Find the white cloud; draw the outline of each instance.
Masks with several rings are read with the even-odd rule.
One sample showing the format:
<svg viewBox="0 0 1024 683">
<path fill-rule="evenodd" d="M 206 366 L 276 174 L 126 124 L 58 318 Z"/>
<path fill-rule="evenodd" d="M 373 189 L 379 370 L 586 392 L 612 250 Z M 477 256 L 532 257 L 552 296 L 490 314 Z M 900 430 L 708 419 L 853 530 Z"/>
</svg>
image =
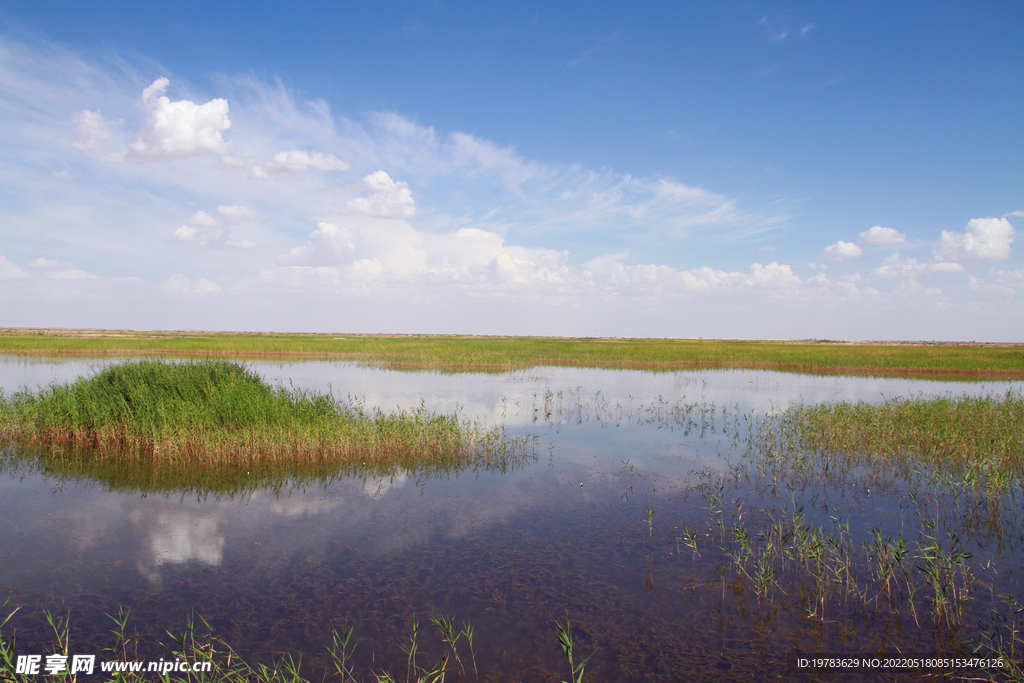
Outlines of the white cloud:
<svg viewBox="0 0 1024 683">
<path fill-rule="evenodd" d="M 929 272 L 943 272 L 948 273 L 963 272 L 965 269 L 961 264 L 953 262 L 949 262 L 938 260 L 933 260 L 927 264 Z"/>
<path fill-rule="evenodd" d="M 357 243 L 360 239 L 358 230 L 340 227 L 328 222 L 319 222 L 317 228 L 310 235 L 309 241 L 305 244 L 294 248 L 289 252 L 278 257 L 278 264 L 289 266 L 330 266 L 348 263 L 354 259 Z"/>
<path fill-rule="evenodd" d="M 58 270 L 52 270 L 44 271 L 44 277 L 51 279 L 74 279 L 74 280 L 94 277 L 87 272 L 79 269 L 75 269 Z"/>
<path fill-rule="evenodd" d="M 932 287 L 925 287 L 912 278 L 901 281 L 893 290 L 893 294 L 899 297 L 904 297 L 908 295 L 931 297 L 936 297 L 942 294 L 940 289 Z"/>
<path fill-rule="evenodd" d="M 66 170 L 56 171 L 51 172 L 51 176 L 57 179 L 65 180 L 69 180 L 73 178 L 73 176 L 70 172 Z"/>
<path fill-rule="evenodd" d="M 220 166 L 227 168 L 245 168 L 247 169 L 255 165 L 255 160 L 251 158 L 242 157 L 234 155 L 223 155 L 220 160 Z"/>
<path fill-rule="evenodd" d="M 348 164 L 342 161 L 332 154 L 327 154 L 317 151 L 290 150 L 275 154 L 273 162 L 262 165 L 251 166 L 249 173 L 250 177 L 257 179 L 270 179 L 290 174 L 298 174 L 310 169 L 322 171 L 329 171 L 333 170 L 346 171 L 350 168 Z M 222 159 L 226 165 L 236 165 L 240 158 L 229 156 Z"/>
<path fill-rule="evenodd" d="M 849 260 L 863 255 L 863 251 L 856 244 L 842 241 L 838 242 L 825 248 L 822 253 L 823 256 L 831 260 Z"/>
<path fill-rule="evenodd" d="M 1024 217 L 1024 211 L 1020 210 L 1016 210 L 1018 211 L 1013 211 L 1003 215 L 1005 216 L 1003 217 Z"/>
<path fill-rule="evenodd" d="M 765 245 L 758 248 L 759 253 L 760 252 L 773 252 L 777 250 L 776 247 L 772 246 Z"/>
<path fill-rule="evenodd" d="M 992 269 L 995 282 L 987 283 L 972 275 L 968 277 L 968 286 L 970 290 L 984 293 L 1013 294 L 1019 291 L 1024 291 L 1024 268 L 1011 271 Z"/>
<path fill-rule="evenodd" d="M 10 279 L 31 277 L 29 273 L 26 272 L 16 265 L 7 260 L 6 257 L 0 256 L 0 279 Z"/>
<path fill-rule="evenodd" d="M 359 197 L 346 201 L 343 206 L 345 211 L 349 213 L 356 213 L 385 218 L 411 218 L 416 215 L 417 209 L 408 182 L 394 182 L 385 171 L 380 170 L 363 178 L 362 184 L 364 188 L 374 192 L 368 197 Z"/>
<path fill-rule="evenodd" d="M 996 281 L 1002 285 L 1015 289 L 1024 289 L 1024 268 L 1010 271 L 1000 269 L 994 271 Z"/>
<path fill-rule="evenodd" d="M 243 205 L 222 205 L 217 208 L 218 213 L 228 222 L 242 222 L 255 220 L 258 216 L 258 212 L 254 209 Z"/>
<path fill-rule="evenodd" d="M 890 246 L 906 242 L 906 236 L 892 228 L 879 226 L 874 226 L 867 231 L 859 233 L 861 243 L 880 246 Z"/>
<path fill-rule="evenodd" d="M 85 271 L 76 268 L 72 263 L 64 261 L 51 260 L 40 257 L 30 263 L 29 267 L 40 272 L 46 279 L 61 280 L 77 280 L 93 277 Z"/>
<path fill-rule="evenodd" d="M 183 297 L 202 296 L 222 291 L 218 284 L 203 277 L 194 280 L 184 275 L 179 273 L 170 276 L 162 281 L 161 286 L 163 291 L 173 296 Z"/>
<path fill-rule="evenodd" d="M 209 153 L 228 155 L 232 144 L 223 139 L 223 133 L 231 126 L 228 101 L 219 97 L 201 105 L 189 100 L 173 101 L 163 95 L 170 81 L 166 78 L 160 77 L 144 90 L 139 105 L 145 114 L 144 122 L 134 133 L 123 159 L 130 161 L 159 161 L 184 158 Z"/>
<path fill-rule="evenodd" d="M 199 211 L 187 220 L 187 224 L 181 226 L 168 238 L 172 241 L 181 242 L 194 242 L 205 244 L 222 236 L 224 232 L 222 228 L 223 222 L 203 211 Z"/>
<path fill-rule="evenodd" d="M 203 211 L 198 211 L 168 237 L 169 241 L 186 243 L 191 242 L 204 246 L 208 245 L 248 249 L 259 245 L 249 240 L 233 237 L 231 233 L 236 226 L 254 221 L 259 215 L 255 209 L 241 205 L 222 205 L 217 208 L 219 219 Z"/>
<path fill-rule="evenodd" d="M 934 251 L 936 255 L 948 261 L 971 262 L 985 262 L 1009 258 L 1011 250 L 1010 244 L 1014 239 L 1014 227 L 1004 218 L 976 218 L 969 222 L 964 233 L 941 231 L 941 243 Z"/>
<path fill-rule="evenodd" d="M 263 276 L 290 288 L 302 283 L 352 292 L 373 283 L 376 289 L 398 286 L 419 292 L 433 287 L 470 292 L 516 292 L 528 296 L 589 296 L 600 288 L 608 296 L 641 296 L 655 291 L 677 296 L 700 292 L 751 289 L 768 291 L 795 290 L 803 284 L 788 265 L 752 263 L 748 273 L 728 272 L 705 267 L 687 271 L 656 264 L 630 265 L 622 263 L 629 255 L 628 251 L 595 258 L 579 269 L 568 265 L 569 252 L 509 245 L 499 234 L 477 228 L 462 228 L 451 233 L 439 234 L 419 230 L 404 221 L 352 216 L 320 222 L 306 243 L 278 257 L 278 270 L 264 272 Z"/>
<path fill-rule="evenodd" d="M 38 270 L 67 270 L 75 267 L 70 262 L 51 260 L 40 257 L 29 264 L 29 267 Z"/>
<path fill-rule="evenodd" d="M 918 263 L 916 258 L 901 259 L 899 253 L 894 253 L 884 259 L 882 265 L 872 272 L 871 277 L 882 279 L 903 279 L 914 278 L 922 274 L 930 272 L 964 272 L 964 267 L 958 263 L 935 260 L 925 263 Z"/>
<path fill-rule="evenodd" d="M 115 122 L 105 120 L 99 110 L 95 111 L 85 110 L 73 116 L 73 121 L 76 125 L 76 137 L 71 146 L 83 152 L 97 152 L 113 137 L 109 129 Z"/>
</svg>

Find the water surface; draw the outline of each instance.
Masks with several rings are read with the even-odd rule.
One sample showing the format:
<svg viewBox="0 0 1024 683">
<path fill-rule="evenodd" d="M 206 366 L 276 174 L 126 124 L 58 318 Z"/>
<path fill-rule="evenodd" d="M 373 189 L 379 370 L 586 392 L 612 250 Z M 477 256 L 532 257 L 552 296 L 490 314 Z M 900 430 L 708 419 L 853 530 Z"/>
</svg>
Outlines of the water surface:
<svg viewBox="0 0 1024 683">
<path fill-rule="evenodd" d="M 42 609 L 71 609 L 74 640 L 97 647 L 109 646 L 107 614 L 128 607 L 144 641 L 156 642 L 165 628 L 180 629 L 193 611 L 202 615 L 241 653 L 263 658 L 299 653 L 315 669 L 323 666 L 331 626 L 354 625 L 360 670 L 404 669 L 406 658 L 398 646 L 409 636 L 412 620 L 441 613 L 473 622 L 481 680 L 562 680 L 566 668 L 550 625 L 571 617 L 580 653 L 594 652 L 587 680 L 754 679 L 768 671 L 788 679 L 786 652 L 825 649 L 865 652 L 894 646 L 932 651 L 955 645 L 936 641 L 936 628 L 917 628 L 909 618 L 871 617 L 869 611 L 838 608 L 826 620 L 809 619 L 794 597 L 762 602 L 742 575 L 723 570 L 723 555 L 711 533 L 708 493 L 718 485 L 730 514 L 755 518 L 754 510 L 801 504 L 818 524 L 840 517 L 860 543 L 874 526 L 896 533 L 909 522 L 904 488 L 846 480 L 782 492 L 729 474 L 744 449 L 730 427 L 797 402 L 876 401 L 897 396 L 1004 393 L 1020 382 L 947 382 L 733 370 L 654 372 L 546 367 L 500 374 L 389 371 L 343 362 L 248 363 L 272 384 L 319 391 L 381 409 L 424 407 L 503 427 L 509 437 L 531 436 L 535 461 L 513 472 L 456 473 L 423 479 L 399 471 L 390 476 L 362 476 L 227 496 L 111 492 L 102 483 L 10 467 L 0 479 L 0 595 L 26 607 L 16 617 L 21 652 L 47 638 Z M 114 361 L 29 359 L 0 357 L 0 385 L 6 392 L 72 380 Z M 974 562 L 988 562 L 985 586 L 1020 590 L 1021 546 L 1014 540 L 977 540 Z M 695 553 L 681 540 L 684 530 L 705 533 Z M 439 656 L 441 643 L 428 633 L 422 647 Z M 675 408 L 698 406 L 685 420 Z"/>
</svg>

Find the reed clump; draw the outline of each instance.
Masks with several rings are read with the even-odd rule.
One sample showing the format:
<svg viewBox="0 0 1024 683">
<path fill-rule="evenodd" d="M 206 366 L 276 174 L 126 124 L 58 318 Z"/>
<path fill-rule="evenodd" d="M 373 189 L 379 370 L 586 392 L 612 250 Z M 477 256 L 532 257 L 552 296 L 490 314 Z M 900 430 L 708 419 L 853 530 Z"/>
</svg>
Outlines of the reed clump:
<svg viewBox="0 0 1024 683">
<path fill-rule="evenodd" d="M 1004 395 L 894 398 L 881 403 L 845 402 L 793 406 L 781 414 L 770 416 L 759 423 L 751 434 L 750 454 L 759 462 L 807 471 L 865 466 L 876 472 L 887 471 L 905 474 L 926 469 L 944 476 L 954 475 L 1005 489 L 1024 476 L 1024 394 L 1008 390 Z"/>
<path fill-rule="evenodd" d="M 810 447 L 826 450 L 870 454 L 875 458 L 914 457 L 932 463 L 962 466 L 972 461 L 981 460 L 993 466 L 1018 469 L 1024 461 L 1024 396 L 1008 391 L 1003 397 L 971 396 L 905 399 L 892 399 L 880 404 L 841 402 L 798 407 L 791 412 L 790 418 Z"/>
<path fill-rule="evenodd" d="M 143 461 L 179 468 L 235 467 L 292 463 L 362 464 L 372 468 L 428 462 L 443 466 L 500 455 L 509 449 L 501 433 L 460 420 L 459 414 L 437 415 L 424 410 L 385 412 L 335 400 L 332 396 L 272 387 L 242 364 L 218 360 L 176 362 L 146 360 L 119 364 L 69 384 L 48 386 L 35 393 L 25 390 L 0 398 L 0 422 L 5 442 L 52 452 L 79 453 L 84 451 L 121 461 Z"/>
</svg>

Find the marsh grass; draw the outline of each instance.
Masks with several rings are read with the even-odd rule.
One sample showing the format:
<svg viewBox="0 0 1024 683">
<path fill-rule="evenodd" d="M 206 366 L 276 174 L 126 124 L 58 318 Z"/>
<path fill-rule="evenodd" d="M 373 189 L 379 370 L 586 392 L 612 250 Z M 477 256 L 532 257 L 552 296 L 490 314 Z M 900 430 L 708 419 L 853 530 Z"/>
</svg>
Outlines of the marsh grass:
<svg viewBox="0 0 1024 683">
<path fill-rule="evenodd" d="M 771 434 L 785 440 L 787 433 L 794 435 L 788 445 L 818 453 L 818 462 L 865 463 L 906 471 L 924 466 L 963 473 L 982 482 L 990 481 L 997 488 L 1008 483 L 1007 477 L 1020 477 L 1024 469 L 1024 395 L 1008 391 L 1004 396 L 948 396 L 936 398 L 897 398 L 874 404 L 845 402 L 795 406 L 782 415 L 777 424 L 767 421 L 763 424 L 762 439 Z"/>
<path fill-rule="evenodd" d="M 401 468 L 408 470 L 501 466 L 522 456 L 523 444 L 505 438 L 499 429 L 484 430 L 480 425 L 461 420 L 459 414 L 437 415 L 420 409 L 387 413 L 337 401 L 332 396 L 272 387 L 241 364 L 218 360 L 172 362 L 147 360 L 118 364 L 67 385 L 52 385 L 35 393 L 25 390 L 0 398 L 0 422 L 5 442 L 44 457 L 48 467 L 56 471 L 104 473 L 126 483 L 141 477 L 168 482 L 186 478 L 216 481 L 247 476 L 258 482 L 300 469 L 308 476 L 323 476 L 339 466 L 359 467 L 361 471 L 385 473 Z"/>
<path fill-rule="evenodd" d="M 792 341 L 661 339 L 387 335 L 275 334 L 190 332 L 153 332 L 89 330 L 36 330 L 0 329 L 0 353 L 47 355 L 169 355 L 246 358 L 317 358 L 356 361 L 394 368 L 503 371 L 546 365 L 623 368 L 672 369 L 691 367 L 731 367 L 764 368 L 805 372 L 834 372 L 912 376 L 956 375 L 999 377 L 1024 376 L 1024 345 L 913 343 L 850 343 L 819 341 Z"/>
<path fill-rule="evenodd" d="M 683 528 L 682 535 L 697 561 L 706 558 L 719 563 L 715 575 L 722 583 L 722 594 L 750 591 L 766 610 L 796 608 L 825 632 L 858 623 L 895 623 L 928 636 L 934 647 L 1008 661 L 1002 670 L 947 672 L 958 680 L 1024 680 L 1020 659 L 1024 609 L 1013 595 L 996 596 L 1012 583 L 988 562 L 978 562 L 974 551 L 989 557 L 1016 557 L 1022 544 L 1020 502 L 1024 495 L 1024 397 L 1010 391 L 1004 395 L 895 399 L 874 404 L 850 402 L 795 406 L 741 423 L 702 405 L 692 408 L 691 426 L 711 414 L 711 427 L 729 435 L 733 444 L 745 433 L 746 450 L 724 470 L 707 467 L 698 472 L 696 489 L 706 506 L 706 527 Z M 851 528 L 850 506 L 869 505 L 874 487 L 876 496 L 896 496 L 899 510 L 896 527 Z M 896 640 L 881 647 L 900 647 Z"/>
</svg>

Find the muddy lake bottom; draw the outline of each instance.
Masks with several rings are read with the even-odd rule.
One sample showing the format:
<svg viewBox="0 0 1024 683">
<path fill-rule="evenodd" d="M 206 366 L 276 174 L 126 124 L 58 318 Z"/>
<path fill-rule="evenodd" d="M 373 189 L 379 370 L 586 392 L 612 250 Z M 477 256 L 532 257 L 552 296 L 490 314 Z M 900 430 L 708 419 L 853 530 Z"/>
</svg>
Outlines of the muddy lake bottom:
<svg viewBox="0 0 1024 683">
<path fill-rule="evenodd" d="M 553 681 L 567 678 L 567 666 L 551 626 L 571 618 L 577 658 L 592 654 L 586 681 L 707 680 L 928 680 L 928 672 L 794 672 L 789 663 L 793 654 L 963 653 L 1003 593 L 1022 594 L 1021 500 L 1004 505 L 1002 530 L 971 522 L 963 533 L 974 583 L 956 626 L 930 616 L 923 592 L 916 615 L 879 597 L 865 567 L 857 567 L 862 595 L 830 591 L 819 614 L 808 615 L 812 584 L 791 567 L 777 575 L 770 597 L 756 593 L 753 563 L 737 569 L 733 528 L 749 527 L 751 535 L 800 508 L 808 522 L 827 528 L 847 523 L 850 547 L 861 548 L 876 528 L 886 536 L 917 537 L 920 513 L 908 503 L 909 483 L 871 479 L 865 472 L 782 483 L 735 470 L 744 450 L 729 426 L 797 401 L 880 400 L 884 397 L 1020 391 L 1020 382 L 938 382 L 723 370 L 662 373 L 555 368 L 500 374 L 398 372 L 330 362 L 250 363 L 269 381 L 353 398 L 386 409 L 420 405 L 501 426 L 510 437 L 530 436 L 535 460 L 511 472 L 450 473 L 419 479 L 401 472 L 388 476 L 361 476 L 227 496 L 110 491 L 102 482 L 7 466 L 0 478 L 0 599 L 23 607 L 7 626 L 17 637 L 16 654 L 50 654 L 53 638 L 43 610 L 70 612 L 72 653 L 93 654 L 113 645 L 109 615 L 130 609 L 128 632 L 139 635 L 139 659 L 166 657 L 167 630 L 181 632 L 192 614 L 199 615 L 243 658 L 266 662 L 301 655 L 304 672 L 319 679 L 330 666 L 331 628 L 354 627 L 356 678 L 386 669 L 403 676 L 414 617 L 420 621 L 421 664 L 446 652 L 429 617 L 442 614 L 473 625 L 479 681 Z M 0 358 L 0 384 L 6 391 L 68 380 L 112 361 L 47 362 Z M 936 511 L 939 532 L 971 512 L 969 505 L 936 495 L 926 509 Z M 686 402 L 705 405 L 703 423 L 682 422 L 664 407 Z"/>
</svg>

